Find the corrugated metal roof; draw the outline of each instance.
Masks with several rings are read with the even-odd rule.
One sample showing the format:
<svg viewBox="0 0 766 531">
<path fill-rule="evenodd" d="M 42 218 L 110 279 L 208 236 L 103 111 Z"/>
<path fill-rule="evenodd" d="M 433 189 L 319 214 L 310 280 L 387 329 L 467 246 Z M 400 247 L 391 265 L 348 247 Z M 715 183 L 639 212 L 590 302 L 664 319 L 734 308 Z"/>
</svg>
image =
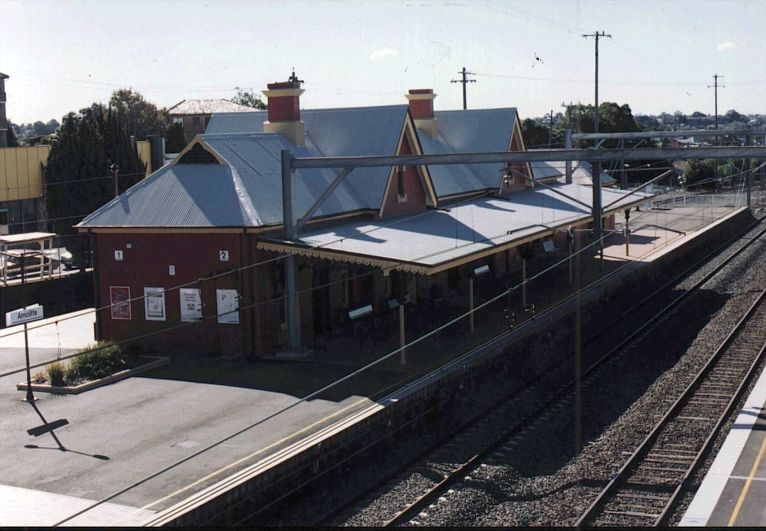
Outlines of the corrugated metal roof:
<svg viewBox="0 0 766 531">
<path fill-rule="evenodd" d="M 254 134 L 210 135 L 203 136 L 204 141 L 232 165 L 242 181 L 244 190 L 257 211 L 259 219 L 262 225 L 278 224 L 282 222 L 282 196 L 280 151 L 284 149 L 290 150 L 298 157 L 321 156 L 316 150 L 309 147 L 296 147 L 280 134 L 256 133 Z M 328 187 L 338 172 L 331 169 L 308 169 L 295 172 L 293 186 L 294 214 L 300 217 Z M 348 181 L 344 181 L 324 203 L 314 216 L 321 216 L 363 209 L 367 206 L 358 196 Z"/>
<path fill-rule="evenodd" d="M 433 267 L 499 245 L 508 244 L 539 232 L 587 220 L 592 216 L 589 209 L 546 188 L 534 188 L 503 198 L 482 197 L 451 205 L 449 211 L 440 209 L 418 214 L 377 221 L 354 221 L 330 228 L 303 233 L 299 240 L 304 249 L 321 249 L 429 267 Z M 604 189 L 602 197 L 603 205 L 620 200 L 608 209 L 612 212 L 648 198 L 652 195 L 638 192 L 628 198 L 626 191 Z M 590 206 L 593 192 L 587 187 L 574 184 L 557 184 L 556 189 Z"/>
<path fill-rule="evenodd" d="M 105 226 L 154 227 L 238 227 L 259 225 L 258 213 L 250 206 L 244 196 L 241 182 L 235 171 L 230 166 L 213 164 L 184 164 L 164 167 L 86 217 L 78 226 L 88 227 Z"/>
<path fill-rule="evenodd" d="M 301 118 L 305 125 L 306 137 L 306 148 L 316 156 L 395 155 L 408 108 L 407 104 L 390 106 L 301 110 Z M 376 209 L 380 206 L 390 170 L 386 168 L 355 168 L 344 181 L 360 203 L 353 208 L 365 208 Z M 211 118 L 204 137 L 207 141 L 219 134 L 244 133 L 263 133 L 263 124 L 267 119 L 267 112 L 254 113 L 216 114 Z M 300 175 L 305 170 L 299 170 L 295 175 Z"/>
<path fill-rule="evenodd" d="M 565 176 L 566 172 L 566 161 L 546 161 L 544 162 L 532 162 L 533 175 L 537 179 L 556 175 Z M 588 186 L 592 186 L 592 167 L 590 163 L 586 161 L 572 161 L 572 174 L 573 182 Z M 602 186 L 608 186 L 614 185 L 617 181 L 602 169 L 600 176 Z"/>
<path fill-rule="evenodd" d="M 516 118 L 516 108 L 502 108 L 450 111 L 438 111 L 434 114 L 438 130 L 438 137 L 432 140 L 424 131 L 418 134 L 425 154 L 436 154 L 460 152 L 490 152 L 507 151 Z M 493 189 L 499 186 L 503 163 L 497 164 L 428 166 L 438 196 L 442 197 L 479 190 Z"/>
<path fill-rule="evenodd" d="M 207 115 L 217 113 L 250 113 L 258 111 L 251 107 L 235 103 L 225 99 L 193 99 L 191 100 L 183 100 L 169 109 L 168 112 L 171 115 Z"/>
</svg>

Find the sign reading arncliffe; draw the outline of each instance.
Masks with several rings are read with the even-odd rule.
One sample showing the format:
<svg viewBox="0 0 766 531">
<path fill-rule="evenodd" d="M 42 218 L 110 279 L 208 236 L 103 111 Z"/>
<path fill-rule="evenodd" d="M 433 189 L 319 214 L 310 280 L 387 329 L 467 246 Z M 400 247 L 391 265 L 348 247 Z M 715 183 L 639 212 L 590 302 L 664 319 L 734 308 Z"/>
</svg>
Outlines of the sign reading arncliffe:
<svg viewBox="0 0 766 531">
<path fill-rule="evenodd" d="M 43 319 L 43 306 L 36 304 L 27 307 L 11 311 L 6 313 L 6 326 L 16 325 Z"/>
</svg>

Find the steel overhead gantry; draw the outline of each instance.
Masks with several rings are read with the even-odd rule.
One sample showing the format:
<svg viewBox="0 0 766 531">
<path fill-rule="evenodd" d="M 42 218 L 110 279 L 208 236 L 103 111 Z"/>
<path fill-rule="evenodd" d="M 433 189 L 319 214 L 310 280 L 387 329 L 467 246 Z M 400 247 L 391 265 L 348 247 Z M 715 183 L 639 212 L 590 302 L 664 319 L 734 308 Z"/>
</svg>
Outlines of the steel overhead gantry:
<svg viewBox="0 0 766 531">
<path fill-rule="evenodd" d="M 297 238 L 299 230 L 330 194 L 332 190 L 326 191 L 298 220 L 293 212 L 292 189 L 292 178 L 295 170 L 311 168 L 342 169 L 331 184 L 330 189 L 335 189 L 353 169 L 359 167 L 380 167 L 502 163 L 548 161 L 578 161 L 601 162 L 619 160 L 675 159 L 732 158 L 766 158 L 766 147 L 762 146 L 730 147 L 611 149 L 568 149 L 542 150 L 531 152 L 498 152 L 421 155 L 365 156 L 333 157 L 295 157 L 290 150 L 281 150 L 283 207 L 283 226 L 286 240 L 293 241 Z M 294 255 L 288 255 L 285 260 L 287 313 L 289 349 L 299 349 L 301 345 L 300 330 L 300 312 L 296 290 Z M 599 136 L 610 135 L 657 134 L 653 133 L 604 133 Z M 592 208 L 592 216 L 600 221 L 601 209 Z M 724 135 L 726 131 L 718 131 L 717 135 Z M 750 131 L 751 135 L 760 133 Z M 594 222 L 594 227 L 600 226 Z"/>
<path fill-rule="evenodd" d="M 621 139 L 668 138 L 698 136 L 702 137 L 727 136 L 766 136 L 766 130 L 692 130 L 658 131 L 627 132 L 609 133 L 572 133 L 572 139 L 576 140 Z"/>
</svg>

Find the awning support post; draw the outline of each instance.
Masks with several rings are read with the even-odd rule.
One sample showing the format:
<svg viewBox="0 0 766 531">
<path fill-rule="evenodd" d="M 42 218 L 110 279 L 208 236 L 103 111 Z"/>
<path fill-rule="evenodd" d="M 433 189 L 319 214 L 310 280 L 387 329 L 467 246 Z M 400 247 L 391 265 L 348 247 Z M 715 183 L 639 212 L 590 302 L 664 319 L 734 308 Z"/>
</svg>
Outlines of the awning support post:
<svg viewBox="0 0 766 531">
<path fill-rule="evenodd" d="M 746 173 L 747 202 L 748 209 L 752 209 L 752 182 L 751 159 L 747 157 L 744 162 L 744 169 Z M 751 143 L 751 138 L 748 134 L 745 138 L 745 145 L 750 147 Z"/>
<path fill-rule="evenodd" d="M 527 291 L 526 270 L 526 265 L 527 259 L 524 257 L 522 257 L 522 306 L 525 310 L 527 307 Z"/>
<path fill-rule="evenodd" d="M 403 301 L 402 299 L 398 308 L 399 316 L 399 325 L 400 347 L 400 364 L 404 365 L 407 362 L 405 346 L 406 342 L 405 335 L 405 314 Z"/>
<path fill-rule="evenodd" d="M 289 253 L 285 259 L 285 293 L 287 310 L 288 340 L 288 347 L 292 350 L 300 349 L 301 343 L 300 310 L 297 289 L 295 262 L 295 255 Z M 292 205 L 292 153 L 288 150 L 281 150 L 283 224 L 285 237 L 288 240 L 292 240 L 296 235 Z"/>
<path fill-rule="evenodd" d="M 565 180 L 566 184 L 572 184 L 572 161 L 567 159 L 566 163 L 566 171 Z M 572 149 L 572 128 L 567 128 L 565 132 L 565 149 L 570 150 Z"/>
<path fill-rule="evenodd" d="M 475 330 L 474 307 L 474 279 L 472 275 L 469 279 L 469 329 L 472 334 Z"/>
</svg>

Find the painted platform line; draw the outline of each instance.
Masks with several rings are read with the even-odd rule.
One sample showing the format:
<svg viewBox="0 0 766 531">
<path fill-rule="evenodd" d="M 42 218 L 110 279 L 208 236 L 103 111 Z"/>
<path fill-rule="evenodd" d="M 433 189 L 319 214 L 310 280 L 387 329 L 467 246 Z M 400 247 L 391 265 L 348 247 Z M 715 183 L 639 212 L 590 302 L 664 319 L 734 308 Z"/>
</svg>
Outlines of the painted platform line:
<svg viewBox="0 0 766 531">
<path fill-rule="evenodd" d="M 11 527 L 50 526 L 76 511 L 93 504 L 94 500 L 4 485 L 0 485 L 0 527 Z M 68 522 L 69 526 L 138 526 L 155 512 L 129 506 L 111 503 L 106 503 Z"/>
<path fill-rule="evenodd" d="M 678 526 L 705 526 L 709 520 L 747 442 L 761 409 L 766 403 L 766 370 L 760 376 L 734 424 L 736 428 L 731 430 L 695 496 Z"/>
</svg>

